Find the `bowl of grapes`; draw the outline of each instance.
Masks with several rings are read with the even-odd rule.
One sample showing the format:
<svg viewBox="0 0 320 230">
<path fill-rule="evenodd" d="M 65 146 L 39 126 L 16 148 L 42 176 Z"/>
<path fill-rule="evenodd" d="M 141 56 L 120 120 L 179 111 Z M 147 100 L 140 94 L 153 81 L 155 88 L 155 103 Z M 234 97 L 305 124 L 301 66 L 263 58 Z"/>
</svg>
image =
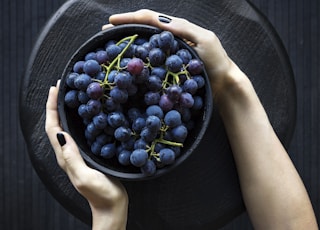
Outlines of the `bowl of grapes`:
<svg viewBox="0 0 320 230">
<path fill-rule="evenodd" d="M 58 99 L 58 110 L 62 127 L 66 131 L 72 136 L 78 145 L 81 154 L 87 164 L 103 173 L 123 180 L 136 181 L 153 179 L 171 172 L 186 160 L 193 154 L 197 154 L 197 148 L 209 124 L 213 108 L 213 99 L 209 81 L 203 62 L 189 43 L 167 31 L 147 25 L 127 24 L 112 27 L 97 33 L 87 40 L 70 58 L 61 77 Z"/>
</svg>

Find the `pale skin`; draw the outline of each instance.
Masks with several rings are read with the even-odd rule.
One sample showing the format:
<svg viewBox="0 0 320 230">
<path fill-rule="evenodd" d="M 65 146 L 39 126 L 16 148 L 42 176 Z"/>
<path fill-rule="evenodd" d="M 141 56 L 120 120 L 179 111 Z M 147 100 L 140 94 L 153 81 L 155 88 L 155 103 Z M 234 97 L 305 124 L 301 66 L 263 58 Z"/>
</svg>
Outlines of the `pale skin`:
<svg viewBox="0 0 320 230">
<path fill-rule="evenodd" d="M 187 21 L 187 20 L 165 15 L 172 20 L 168 23 L 159 22 L 158 18 L 161 14 L 148 10 L 141 10 L 134 12 L 114 15 L 109 18 L 110 23 L 102 28 L 106 29 L 114 25 L 132 23 L 149 24 L 170 31 L 176 35 L 193 43 L 195 49 L 203 61 L 210 79 L 212 90 L 227 132 L 238 172 L 242 193 L 246 208 L 255 229 L 318 229 L 317 223 L 311 203 L 304 185 L 287 153 L 275 133 L 249 79 L 228 56 L 216 35 L 212 32 Z M 46 130 L 52 145 L 55 151 L 58 163 L 65 171 L 76 188 L 88 201 L 92 210 L 93 218 L 93 229 L 125 229 L 128 200 L 126 192 L 122 185 L 116 180 L 109 178 L 86 166 L 79 153 L 78 148 L 72 138 L 60 128 L 57 110 L 57 86 L 50 89 L 47 106 Z M 66 144 L 61 147 L 55 135 L 60 132 L 64 133 Z"/>
</svg>

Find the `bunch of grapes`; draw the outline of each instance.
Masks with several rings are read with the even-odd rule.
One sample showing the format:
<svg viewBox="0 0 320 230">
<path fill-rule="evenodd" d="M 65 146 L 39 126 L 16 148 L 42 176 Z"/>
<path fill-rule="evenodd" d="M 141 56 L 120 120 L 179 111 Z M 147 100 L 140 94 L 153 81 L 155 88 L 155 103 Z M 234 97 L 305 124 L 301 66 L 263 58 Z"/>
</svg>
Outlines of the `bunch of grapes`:
<svg viewBox="0 0 320 230">
<path fill-rule="evenodd" d="M 163 31 L 148 38 L 141 38 L 136 35 L 126 37 L 118 41 L 110 40 L 104 46 L 86 54 L 83 60 L 78 61 L 74 64 L 73 69 L 66 77 L 67 90 L 65 96 L 65 103 L 68 107 L 77 111 L 85 126 L 84 135 L 92 153 L 106 160 L 116 158 L 121 165 L 139 167 L 142 173 L 148 176 L 154 175 L 157 169 L 174 163 L 181 153 L 181 149 L 190 131 L 194 126 L 196 115 L 202 111 L 204 106 L 204 99 L 199 92 L 204 88 L 205 80 L 203 76 L 203 63 L 198 59 L 194 58 L 188 50 L 180 47 L 173 34 L 167 31 Z"/>
</svg>

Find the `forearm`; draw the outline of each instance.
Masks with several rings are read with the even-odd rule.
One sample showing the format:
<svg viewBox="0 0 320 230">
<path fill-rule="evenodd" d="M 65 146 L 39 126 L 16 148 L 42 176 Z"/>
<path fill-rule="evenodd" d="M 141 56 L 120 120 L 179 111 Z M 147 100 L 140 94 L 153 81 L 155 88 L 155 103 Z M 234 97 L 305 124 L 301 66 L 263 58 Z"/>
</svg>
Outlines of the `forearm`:
<svg viewBox="0 0 320 230">
<path fill-rule="evenodd" d="M 127 217 L 127 210 L 121 210 L 114 212 L 110 213 L 110 210 L 109 210 L 105 212 L 92 209 L 92 230 L 124 230 L 126 229 Z"/>
<path fill-rule="evenodd" d="M 254 226 L 258 229 L 274 229 L 277 227 L 298 227 L 302 224 L 305 229 L 309 229 L 316 228 L 315 220 L 312 208 L 307 193 L 301 180 L 285 150 L 276 135 L 269 121 L 265 111 L 259 100 L 249 79 L 233 64 L 230 69 L 226 74 L 224 82 L 219 85 L 215 96 L 218 106 L 227 131 L 237 168 L 244 200 L 249 214 L 253 222 Z M 309 222 L 310 228 L 305 227 Z"/>
</svg>

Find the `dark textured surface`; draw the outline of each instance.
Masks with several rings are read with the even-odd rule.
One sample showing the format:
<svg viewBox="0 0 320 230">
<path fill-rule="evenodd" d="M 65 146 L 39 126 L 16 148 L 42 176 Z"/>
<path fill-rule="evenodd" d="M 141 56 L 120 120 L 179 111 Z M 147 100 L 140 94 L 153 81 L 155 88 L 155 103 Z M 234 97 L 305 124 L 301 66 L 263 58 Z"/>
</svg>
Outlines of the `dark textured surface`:
<svg viewBox="0 0 320 230">
<path fill-rule="evenodd" d="M 66 212 L 51 196 L 35 174 L 30 162 L 19 127 L 18 116 L 18 104 L 19 84 L 34 41 L 45 22 L 57 8 L 61 5 L 64 1 L 15 1 L 2 1 L 0 5 L 3 12 L 1 16 L 1 58 L 2 70 L 1 85 L 2 92 L 1 126 L 0 151 L 1 177 L 0 183 L 1 191 L 1 210 L 0 227 L 6 229 L 90 229 Z M 319 3 L 315 1 L 262 1 L 253 1 L 259 9 L 266 14 L 278 32 L 286 47 L 294 70 L 298 96 L 298 115 L 296 131 L 290 149 L 290 154 L 300 173 L 309 192 L 317 214 L 319 213 L 319 159 L 318 155 L 319 131 L 319 105 L 317 96 L 319 87 L 318 77 L 319 73 L 319 16 Z M 229 224 L 225 229 L 247 229 L 249 225 L 245 216 Z M 45 88 L 54 82 L 42 82 Z M 32 103 L 43 103 L 46 98 L 41 99 Z M 33 137 L 37 144 L 43 141 Z M 34 111 L 36 115 L 40 111 Z M 201 14 L 196 17 L 201 18 Z"/>
</svg>

